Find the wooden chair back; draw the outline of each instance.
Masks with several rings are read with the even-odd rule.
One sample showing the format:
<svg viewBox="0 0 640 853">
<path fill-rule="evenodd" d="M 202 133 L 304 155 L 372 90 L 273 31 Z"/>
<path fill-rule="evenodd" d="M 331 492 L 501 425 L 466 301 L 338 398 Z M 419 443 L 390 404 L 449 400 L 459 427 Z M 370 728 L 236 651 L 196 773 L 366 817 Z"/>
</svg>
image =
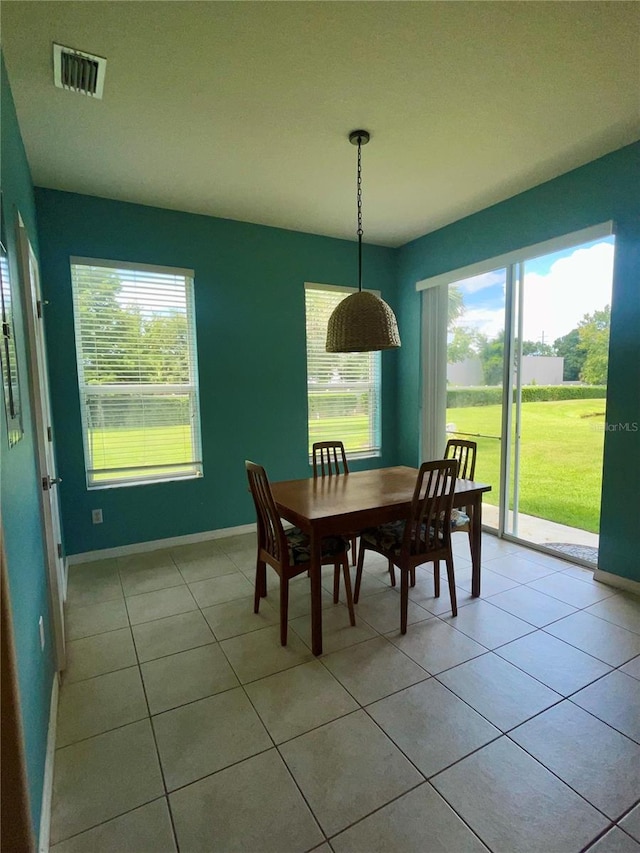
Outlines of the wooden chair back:
<svg viewBox="0 0 640 853">
<path fill-rule="evenodd" d="M 473 441 L 458 439 L 449 439 L 446 446 L 445 453 L 445 459 L 458 459 L 459 465 L 458 478 L 463 479 L 473 480 L 475 472 L 477 443 Z"/>
<path fill-rule="evenodd" d="M 422 464 L 418 476 L 412 502 L 410 515 L 405 526 L 402 552 L 414 566 L 421 560 L 416 558 L 430 559 L 430 555 L 450 548 L 451 524 L 451 515 L 455 486 L 459 464 L 457 459 L 429 461 Z"/>
<path fill-rule="evenodd" d="M 349 474 L 348 464 L 343 442 L 339 441 L 324 441 L 314 443 L 312 447 L 312 456 L 314 477 L 339 475 L 340 473 Z M 342 464 L 342 472 L 340 467 Z"/>
<path fill-rule="evenodd" d="M 257 517 L 258 543 L 259 552 L 263 551 L 279 564 L 288 563 L 288 546 L 280 517 L 277 511 L 266 472 L 263 467 L 247 460 L 245 466 L 247 472 L 249 487 L 254 503 Z"/>
</svg>

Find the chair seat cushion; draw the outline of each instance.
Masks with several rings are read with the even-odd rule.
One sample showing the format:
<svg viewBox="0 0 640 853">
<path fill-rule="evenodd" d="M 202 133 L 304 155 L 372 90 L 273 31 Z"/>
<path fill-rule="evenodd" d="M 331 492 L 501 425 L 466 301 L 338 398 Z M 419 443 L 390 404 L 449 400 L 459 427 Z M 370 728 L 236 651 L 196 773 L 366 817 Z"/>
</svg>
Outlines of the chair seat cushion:
<svg viewBox="0 0 640 853">
<path fill-rule="evenodd" d="M 310 537 L 298 528 L 293 528 L 290 530 L 286 531 L 289 549 L 289 560 L 292 565 L 298 565 L 309 562 L 311 558 L 310 551 Z M 346 551 L 349 546 L 348 540 L 338 536 L 330 536 L 322 539 L 322 561 L 328 561 L 332 558 L 342 556 Z"/>
<path fill-rule="evenodd" d="M 393 554 L 400 554 L 406 523 L 404 519 L 393 522 L 389 522 L 374 528 L 368 528 L 361 533 L 361 538 L 369 545 L 378 550 Z M 453 510 L 451 518 L 451 530 L 453 531 L 469 524 L 469 516 L 459 510 Z"/>
<path fill-rule="evenodd" d="M 451 526 L 452 532 L 469 525 L 470 521 L 469 517 L 466 513 L 461 510 L 457 509 L 453 509 L 451 516 Z"/>
</svg>

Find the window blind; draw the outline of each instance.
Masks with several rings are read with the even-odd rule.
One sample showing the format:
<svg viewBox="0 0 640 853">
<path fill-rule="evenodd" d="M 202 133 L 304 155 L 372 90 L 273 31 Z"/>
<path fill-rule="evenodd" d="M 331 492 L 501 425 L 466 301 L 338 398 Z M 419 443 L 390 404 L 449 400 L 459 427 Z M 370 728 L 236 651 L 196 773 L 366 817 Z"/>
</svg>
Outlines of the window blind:
<svg viewBox="0 0 640 853">
<path fill-rule="evenodd" d="M 193 271 L 71 258 L 71 267 L 77 360 L 87 482 L 89 487 L 137 483 L 202 475 L 201 448 L 193 285 Z"/>
<path fill-rule="evenodd" d="M 351 353 L 327 353 L 325 349 L 328 320 L 336 305 L 354 290 L 350 288 L 307 284 L 305 288 L 306 317 L 309 454 L 314 441 L 342 440 L 349 457 L 379 455 L 381 446 L 380 414 L 381 360 L 379 352 Z"/>
</svg>

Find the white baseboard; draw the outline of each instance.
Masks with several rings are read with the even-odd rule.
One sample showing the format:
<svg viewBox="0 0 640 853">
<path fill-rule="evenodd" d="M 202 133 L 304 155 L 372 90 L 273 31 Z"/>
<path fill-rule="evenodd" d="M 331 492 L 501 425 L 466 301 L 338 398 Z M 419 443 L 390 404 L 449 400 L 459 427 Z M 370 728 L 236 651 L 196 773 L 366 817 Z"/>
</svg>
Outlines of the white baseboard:
<svg viewBox="0 0 640 853">
<path fill-rule="evenodd" d="M 163 539 L 137 543 L 100 550 L 68 555 L 68 564 L 70 565 L 129 555 L 183 545 L 230 537 L 247 533 L 256 532 L 256 523 L 243 525 L 229 528 L 225 528 Z"/>
<path fill-rule="evenodd" d="M 594 573 L 594 580 L 640 595 L 640 582 L 598 569 L 596 569 Z"/>
<path fill-rule="evenodd" d="M 54 675 L 51 694 L 50 711 L 47 740 L 47 747 L 45 763 L 38 849 L 40 853 L 48 853 L 49 849 L 52 800 L 56 734 L 59 685 L 59 677 L 57 671 Z"/>
</svg>

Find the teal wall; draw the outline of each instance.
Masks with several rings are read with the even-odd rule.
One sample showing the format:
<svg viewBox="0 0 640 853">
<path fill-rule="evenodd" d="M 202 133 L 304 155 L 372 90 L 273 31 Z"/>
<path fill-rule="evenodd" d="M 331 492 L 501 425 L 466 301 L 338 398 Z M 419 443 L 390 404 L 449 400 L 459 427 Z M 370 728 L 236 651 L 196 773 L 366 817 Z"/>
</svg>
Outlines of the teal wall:
<svg viewBox="0 0 640 853">
<path fill-rule="evenodd" d="M 616 241 L 612 302 L 607 423 L 640 423 L 640 143 L 635 143 L 510 199 L 414 241 L 400 249 L 398 263 L 398 320 L 404 342 L 398 358 L 398 410 L 406 415 L 398 420 L 399 462 L 416 465 L 420 457 L 419 412 L 421 392 L 420 359 L 420 330 L 421 296 L 414 290 L 417 281 L 612 219 L 615 223 Z M 610 431 L 605 434 L 604 471 L 601 519 L 600 569 L 640 581 L 640 496 L 640 432 Z"/>
<path fill-rule="evenodd" d="M 16 215 L 20 212 L 35 250 L 37 246 L 36 220 L 32 184 L 3 59 L 1 63 L 1 181 L 14 305 L 14 324 L 21 389 L 24 437 L 10 449 L 8 444 L 6 416 L 3 393 L 0 432 L 0 502 L 15 638 L 22 717 L 24 729 L 31 812 L 34 834 L 38 837 L 51 691 L 54 668 L 52 655 L 53 639 L 50 623 L 48 589 L 41 528 L 35 442 L 32 413 L 29 399 L 27 355 L 16 253 Z M 46 637 L 45 650 L 41 652 L 38 622 L 41 614 L 44 620 Z"/>
<path fill-rule="evenodd" d="M 45 189 L 36 189 L 43 289 L 46 300 L 50 347 L 49 363 L 63 518 L 67 554 L 71 554 L 239 525 L 256 520 L 245 482 L 244 460 L 250 458 L 264 465 L 273 480 L 308 476 L 304 281 L 351 285 L 356 283 L 357 250 L 353 242 Z M 87 491 L 85 480 L 75 350 L 69 260 L 72 255 L 194 269 L 204 471 L 203 479 Z M 395 373 L 397 352 L 383 352 L 383 457 L 354 464 L 355 468 L 396 463 Z M 364 246 L 364 286 L 379 290 L 393 307 L 396 300 L 396 250 Z M 104 523 L 96 527 L 90 522 L 92 508 L 102 508 Z"/>
</svg>

